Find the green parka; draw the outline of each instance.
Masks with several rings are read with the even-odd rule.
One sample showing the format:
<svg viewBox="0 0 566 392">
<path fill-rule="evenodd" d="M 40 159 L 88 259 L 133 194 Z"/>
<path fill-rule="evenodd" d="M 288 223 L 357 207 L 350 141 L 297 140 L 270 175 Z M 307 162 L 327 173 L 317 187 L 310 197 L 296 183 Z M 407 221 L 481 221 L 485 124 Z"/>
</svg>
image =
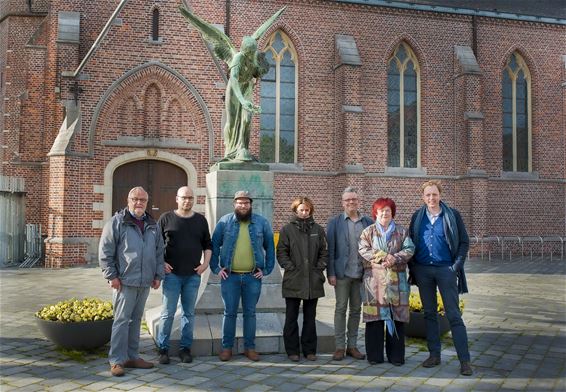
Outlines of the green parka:
<svg viewBox="0 0 566 392">
<path fill-rule="evenodd" d="M 324 272 L 328 259 L 327 243 L 324 229 L 319 225 L 315 223 L 313 218 L 301 219 L 294 217 L 289 224 L 285 225 L 281 230 L 277 247 L 277 261 L 284 270 L 282 289 L 282 295 L 286 298 L 315 299 L 325 296 L 323 285 L 325 281 Z"/>
</svg>

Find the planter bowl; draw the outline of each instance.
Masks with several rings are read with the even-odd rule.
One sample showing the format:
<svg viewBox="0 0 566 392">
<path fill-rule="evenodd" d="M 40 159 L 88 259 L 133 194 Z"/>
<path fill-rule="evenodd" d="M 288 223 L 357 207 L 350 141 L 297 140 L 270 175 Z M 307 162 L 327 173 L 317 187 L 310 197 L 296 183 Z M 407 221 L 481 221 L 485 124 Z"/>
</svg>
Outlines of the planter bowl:
<svg viewBox="0 0 566 392">
<path fill-rule="evenodd" d="M 426 338 L 426 322 L 424 318 L 424 312 L 410 312 L 410 321 L 405 326 L 405 335 L 409 337 Z M 445 315 L 440 315 L 439 313 L 438 318 L 440 334 L 441 336 L 450 330 L 450 325 Z"/>
<path fill-rule="evenodd" d="M 112 328 L 113 319 L 102 320 L 98 321 L 68 322 L 53 321 L 41 319 L 36 317 L 37 324 L 41 332 L 52 342 L 58 346 L 68 349 L 83 350 L 95 349 L 104 345 L 110 340 Z"/>
</svg>

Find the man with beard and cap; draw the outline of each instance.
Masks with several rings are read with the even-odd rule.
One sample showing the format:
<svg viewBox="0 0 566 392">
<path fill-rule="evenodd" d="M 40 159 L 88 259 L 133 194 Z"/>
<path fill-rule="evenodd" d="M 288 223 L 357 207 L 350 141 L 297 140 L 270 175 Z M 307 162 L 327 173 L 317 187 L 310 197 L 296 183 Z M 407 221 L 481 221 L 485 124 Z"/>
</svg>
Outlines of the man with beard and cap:
<svg viewBox="0 0 566 392">
<path fill-rule="evenodd" d="M 248 191 L 243 190 L 235 193 L 234 200 L 234 212 L 223 216 L 217 224 L 212 237 L 212 254 L 210 266 L 212 272 L 219 275 L 221 279 L 221 294 L 224 305 L 224 311 L 222 329 L 222 349 L 219 355 L 220 361 L 227 361 L 231 359 L 235 335 L 237 313 L 241 297 L 242 302 L 243 316 L 244 355 L 252 361 L 259 361 L 259 355 L 255 349 L 256 319 L 256 307 L 261 291 L 262 277 L 270 274 L 274 267 L 275 253 L 272 228 L 268 220 L 261 216 L 252 212 L 253 199 Z"/>
</svg>

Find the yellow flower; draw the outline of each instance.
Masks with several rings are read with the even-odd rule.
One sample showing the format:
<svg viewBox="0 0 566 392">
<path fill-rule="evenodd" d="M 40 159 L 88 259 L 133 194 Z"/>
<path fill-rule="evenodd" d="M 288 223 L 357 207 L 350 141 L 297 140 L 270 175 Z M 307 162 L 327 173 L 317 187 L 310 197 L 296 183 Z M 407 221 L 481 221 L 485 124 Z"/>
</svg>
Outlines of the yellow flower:
<svg viewBox="0 0 566 392">
<path fill-rule="evenodd" d="M 82 300 L 72 298 L 69 300 L 60 302 L 53 305 L 48 305 L 38 311 L 35 315 L 39 318 L 46 320 L 69 322 L 74 322 L 100 320 L 113 319 L 112 303 L 103 301 L 97 298 L 86 298 Z"/>
<path fill-rule="evenodd" d="M 419 293 L 415 292 L 411 292 L 409 299 L 409 308 L 411 312 L 423 312 L 423 307 Z M 437 290 L 437 310 L 439 314 L 444 315 L 445 313 L 443 302 L 441 296 Z M 464 300 L 460 298 L 459 303 L 460 312 L 463 313 L 465 305 Z"/>
</svg>

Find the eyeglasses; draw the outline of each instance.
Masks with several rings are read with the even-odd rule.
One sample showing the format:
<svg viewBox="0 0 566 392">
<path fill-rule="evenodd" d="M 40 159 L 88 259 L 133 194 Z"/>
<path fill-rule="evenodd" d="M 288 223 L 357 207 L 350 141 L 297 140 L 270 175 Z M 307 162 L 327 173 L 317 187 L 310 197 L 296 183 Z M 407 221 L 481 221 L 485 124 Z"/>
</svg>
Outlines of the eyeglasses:
<svg viewBox="0 0 566 392">
<path fill-rule="evenodd" d="M 187 200 L 194 200 L 194 197 L 192 196 L 181 196 L 177 195 L 177 199 L 178 198 L 184 201 Z"/>
<path fill-rule="evenodd" d="M 137 203 L 139 202 L 144 203 L 148 202 L 148 199 L 144 198 L 137 198 L 133 197 L 135 198 L 129 198 L 132 202 Z"/>
<path fill-rule="evenodd" d="M 356 198 L 351 198 L 347 199 L 342 199 L 342 201 L 347 203 L 350 202 L 356 202 L 360 199 Z"/>
</svg>

